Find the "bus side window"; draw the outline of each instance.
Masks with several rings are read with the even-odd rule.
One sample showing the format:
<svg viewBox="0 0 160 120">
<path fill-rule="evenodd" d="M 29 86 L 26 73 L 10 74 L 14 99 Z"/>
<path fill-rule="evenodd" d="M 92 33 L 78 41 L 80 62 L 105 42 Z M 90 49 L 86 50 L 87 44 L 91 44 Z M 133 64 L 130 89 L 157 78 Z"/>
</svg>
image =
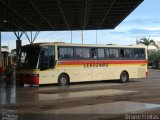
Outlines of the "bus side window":
<svg viewBox="0 0 160 120">
<path fill-rule="evenodd" d="M 75 51 L 75 57 L 78 58 L 82 59 L 86 59 L 90 58 L 90 49 L 88 48 L 76 48 Z"/>
<path fill-rule="evenodd" d="M 120 58 L 124 58 L 124 49 L 120 49 Z"/>
<path fill-rule="evenodd" d="M 132 49 L 128 49 L 128 48 L 124 50 L 125 56 L 125 58 L 133 59 L 133 56 Z"/>
<path fill-rule="evenodd" d="M 109 54 L 110 58 L 114 59 L 119 58 L 119 49 L 115 48 L 109 48 Z"/>
<path fill-rule="evenodd" d="M 136 57 L 136 60 L 139 56 L 138 53 L 138 49 L 133 49 L 133 54 L 135 59 Z"/>
<path fill-rule="evenodd" d="M 145 59 L 145 49 L 139 49 L 139 58 L 144 59 Z"/>
<path fill-rule="evenodd" d="M 58 50 L 58 55 L 59 59 L 70 59 L 74 57 L 74 53 L 73 55 L 74 51 L 73 53 L 73 48 L 69 47 L 60 47 Z"/>
<path fill-rule="evenodd" d="M 93 58 L 97 58 L 98 54 L 97 56 L 97 48 L 91 48 L 91 57 Z"/>
<path fill-rule="evenodd" d="M 109 56 L 109 49 L 107 47 L 105 50 L 106 57 L 108 60 Z"/>
<path fill-rule="evenodd" d="M 104 58 L 105 56 L 104 48 L 98 48 L 98 58 Z"/>
</svg>

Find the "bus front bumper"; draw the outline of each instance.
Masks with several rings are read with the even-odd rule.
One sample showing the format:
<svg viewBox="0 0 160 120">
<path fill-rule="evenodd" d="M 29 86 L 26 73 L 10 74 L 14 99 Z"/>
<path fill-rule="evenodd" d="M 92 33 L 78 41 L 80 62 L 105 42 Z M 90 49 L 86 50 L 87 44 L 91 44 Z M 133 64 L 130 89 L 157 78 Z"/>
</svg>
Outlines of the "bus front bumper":
<svg viewBox="0 0 160 120">
<path fill-rule="evenodd" d="M 17 83 L 28 84 L 34 84 L 39 85 L 39 76 L 37 75 L 16 75 L 16 81 Z"/>
</svg>

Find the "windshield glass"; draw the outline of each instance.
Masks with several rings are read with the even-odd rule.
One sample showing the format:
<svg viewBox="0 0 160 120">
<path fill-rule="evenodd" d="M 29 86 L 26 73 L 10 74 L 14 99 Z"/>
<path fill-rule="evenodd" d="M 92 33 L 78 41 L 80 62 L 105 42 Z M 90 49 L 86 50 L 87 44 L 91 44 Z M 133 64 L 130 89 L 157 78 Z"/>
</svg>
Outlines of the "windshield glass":
<svg viewBox="0 0 160 120">
<path fill-rule="evenodd" d="M 40 47 L 36 46 L 37 47 L 33 46 L 35 47 L 31 46 L 26 46 L 28 47 L 22 47 L 21 50 L 20 54 L 19 59 L 18 67 L 25 68 L 36 68 L 38 63 L 38 59 L 40 51 Z"/>
</svg>

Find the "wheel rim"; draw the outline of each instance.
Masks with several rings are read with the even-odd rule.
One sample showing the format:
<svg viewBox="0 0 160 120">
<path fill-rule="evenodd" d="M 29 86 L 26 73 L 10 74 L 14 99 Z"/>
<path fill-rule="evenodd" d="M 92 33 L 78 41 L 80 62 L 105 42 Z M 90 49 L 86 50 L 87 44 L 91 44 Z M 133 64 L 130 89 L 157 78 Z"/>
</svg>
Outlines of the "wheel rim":
<svg viewBox="0 0 160 120">
<path fill-rule="evenodd" d="M 127 81 L 127 76 L 124 72 L 121 77 L 121 78 L 123 82 Z"/>
<path fill-rule="evenodd" d="M 60 81 L 61 85 L 66 85 L 67 81 L 67 78 L 65 77 L 61 77 L 61 80 Z"/>
</svg>

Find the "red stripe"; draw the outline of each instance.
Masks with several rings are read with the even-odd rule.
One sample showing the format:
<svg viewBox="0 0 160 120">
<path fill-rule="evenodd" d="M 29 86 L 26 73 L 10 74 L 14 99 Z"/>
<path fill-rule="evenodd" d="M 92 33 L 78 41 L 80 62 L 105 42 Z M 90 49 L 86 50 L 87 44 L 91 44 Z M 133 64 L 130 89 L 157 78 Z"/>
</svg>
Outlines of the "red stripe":
<svg viewBox="0 0 160 120">
<path fill-rule="evenodd" d="M 4 73 L 3 72 L 3 68 L 1 66 L 0 68 L 0 74 Z"/>
<path fill-rule="evenodd" d="M 39 77 L 30 77 L 26 76 L 28 77 L 16 77 L 16 82 L 19 83 L 31 84 L 35 84 L 39 85 Z"/>
<path fill-rule="evenodd" d="M 59 60 L 58 65 L 75 65 L 88 64 L 88 63 L 93 64 L 147 64 L 148 63 L 147 60 L 67 60 L 65 61 L 60 61 Z"/>
</svg>

